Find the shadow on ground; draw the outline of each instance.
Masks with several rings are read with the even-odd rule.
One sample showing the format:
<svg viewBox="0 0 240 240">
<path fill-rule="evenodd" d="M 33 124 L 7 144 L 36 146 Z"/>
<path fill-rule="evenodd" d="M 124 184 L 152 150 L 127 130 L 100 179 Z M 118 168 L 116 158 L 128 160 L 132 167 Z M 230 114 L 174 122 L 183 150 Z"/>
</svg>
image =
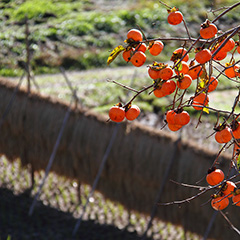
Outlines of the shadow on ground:
<svg viewBox="0 0 240 240">
<path fill-rule="evenodd" d="M 30 218 L 28 215 L 29 208 L 33 201 L 33 199 L 26 191 L 20 195 L 14 195 L 12 191 L 1 187 L 0 192 L 0 240 L 7 240 L 8 236 L 12 240 L 23 240 L 28 239 L 32 240 L 36 239 L 41 240 L 41 239 L 62 240 L 72 240 L 71 235 L 77 219 L 72 216 L 72 214 L 60 211 L 56 209 L 45 205 L 39 201 L 32 216 Z M 142 238 L 135 232 L 130 232 L 125 229 L 121 230 L 112 225 L 102 225 L 90 220 L 86 221 L 83 221 L 75 239 L 84 240 L 124 240 L 139 240 Z M 149 237 L 148 240 L 152 240 Z"/>
</svg>

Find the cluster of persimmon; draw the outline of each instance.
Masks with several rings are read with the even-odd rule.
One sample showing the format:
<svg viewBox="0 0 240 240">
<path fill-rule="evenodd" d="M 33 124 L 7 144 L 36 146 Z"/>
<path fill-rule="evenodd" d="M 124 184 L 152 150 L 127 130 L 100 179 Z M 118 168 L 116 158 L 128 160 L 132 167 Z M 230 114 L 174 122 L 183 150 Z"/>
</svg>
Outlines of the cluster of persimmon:
<svg viewBox="0 0 240 240">
<path fill-rule="evenodd" d="M 240 67 L 235 60 L 235 56 L 240 56 L 240 41 L 233 38 L 238 34 L 239 36 L 239 26 L 224 33 L 215 25 L 215 21 L 207 20 L 200 25 L 199 32 L 199 37 L 195 39 L 191 37 L 182 14 L 176 7 L 172 8 L 163 3 L 168 9 L 168 13 L 167 22 L 171 25 L 177 25 L 183 23 L 189 38 L 180 38 L 172 39 L 179 41 L 183 40 L 183 45 L 173 51 L 168 63 L 156 61 L 147 65 L 147 72 L 153 84 L 137 92 L 130 102 L 141 93 L 149 89 L 153 89 L 149 92 L 159 99 L 169 95 L 173 95 L 172 107 L 165 112 L 165 120 L 166 124 L 171 131 L 177 131 L 190 122 L 190 115 L 186 110 L 187 106 L 199 111 L 208 113 L 210 109 L 215 110 L 209 107 L 209 99 L 210 93 L 217 89 L 219 83 L 218 78 L 222 75 L 233 81 L 239 83 L 240 73 Z M 108 59 L 108 63 L 112 62 L 122 51 L 123 60 L 137 67 L 143 66 L 147 59 L 148 54 L 158 57 L 164 49 L 167 39 L 161 38 L 151 39 L 147 39 L 142 30 L 132 28 L 127 32 L 126 47 L 119 46 L 113 50 Z M 211 197 L 211 206 L 216 210 L 222 210 L 226 208 L 232 200 L 233 205 L 240 206 L 240 190 L 235 183 L 226 178 L 222 170 L 215 167 L 215 163 L 206 176 L 207 183 L 213 187 L 216 191 Z M 221 144 L 234 145 L 232 164 L 240 168 L 240 122 L 234 110 L 225 118 L 223 123 L 214 128 L 216 141 Z M 112 121 L 121 122 L 126 118 L 130 120 L 136 119 L 140 112 L 139 108 L 131 110 L 134 105 L 129 104 L 123 107 L 120 103 L 110 109 L 109 116 Z M 183 100 L 186 92 L 190 92 L 189 89 L 195 83 L 196 88 L 193 95 L 188 98 L 188 100 Z M 187 50 L 188 43 L 192 46 Z M 225 59 L 230 56 L 230 60 Z M 214 72 L 218 72 L 217 77 Z M 189 56 L 193 56 L 192 60 Z M 132 117 L 129 116 L 131 112 Z"/>
<path fill-rule="evenodd" d="M 181 126 L 187 125 L 190 121 L 190 116 L 187 111 L 185 111 L 182 109 L 179 109 L 175 110 L 171 110 L 167 111 L 166 116 L 166 121 L 170 130 L 172 131 L 176 131 L 183 127 Z"/>
<path fill-rule="evenodd" d="M 208 94 L 216 89 L 218 85 L 218 77 L 214 77 L 211 71 L 207 72 L 206 64 L 211 61 L 216 61 L 222 66 L 224 65 L 220 61 L 224 60 L 231 51 L 232 56 L 230 62 L 225 63 L 224 75 L 231 79 L 240 77 L 240 68 L 234 61 L 233 55 L 236 51 L 240 55 L 240 45 L 239 41 L 235 41 L 229 34 L 222 34 L 214 23 L 207 19 L 206 21 L 202 23 L 199 30 L 200 38 L 203 43 L 201 47 L 195 47 L 195 50 L 192 45 L 190 50 L 194 49 L 195 54 L 193 59 L 189 59 L 189 53 L 190 51 L 185 48 L 186 44 L 174 50 L 170 59 L 174 64 L 168 64 L 155 61 L 147 66 L 148 68 L 148 74 L 151 79 L 153 79 L 153 93 L 156 97 L 161 98 L 180 90 L 187 91 L 187 90 L 195 79 L 197 83 L 195 94 L 190 99 L 189 104 L 196 110 L 204 111 L 208 106 L 209 102 L 209 98 Z M 127 43 L 127 47 L 118 46 L 111 54 L 108 63 L 110 63 L 121 51 L 123 59 L 137 67 L 141 67 L 145 63 L 147 58 L 146 55 L 148 51 L 152 56 L 157 56 L 164 50 L 164 44 L 160 39 L 147 40 L 141 29 L 132 29 L 128 30 L 126 40 L 123 42 Z M 171 8 L 165 4 L 168 8 L 168 13 L 167 22 L 172 25 L 178 25 L 184 21 L 183 14 L 175 7 Z M 176 131 L 176 127 L 172 128 L 172 123 L 168 124 L 171 130 Z M 177 110 L 182 108 L 181 104 L 178 105 Z"/>
<path fill-rule="evenodd" d="M 216 210 L 222 210 L 226 208 L 229 204 L 230 203 L 229 199 L 232 199 L 233 204 L 237 206 L 240 206 L 240 189 L 238 189 L 234 182 L 230 181 L 224 181 L 225 177 L 224 172 L 220 169 L 213 168 L 209 170 L 207 175 L 206 178 L 207 183 L 212 186 L 218 185 L 217 188 L 217 193 L 212 195 L 211 206 Z"/>
<path fill-rule="evenodd" d="M 122 106 L 122 105 L 123 104 L 119 103 L 114 106 L 110 108 L 109 113 L 109 117 L 112 121 L 117 122 L 122 122 L 125 118 L 130 121 L 132 121 L 136 119 L 139 115 L 140 113 L 140 109 L 137 105 L 127 104 L 126 106 Z"/>
<path fill-rule="evenodd" d="M 229 124 L 226 124 L 226 123 L 218 125 L 214 130 L 216 131 L 215 135 L 215 139 L 218 143 L 223 144 L 230 142 L 232 139 L 233 137 L 236 141 L 236 139 L 240 139 L 240 122 L 235 119 Z"/>
</svg>

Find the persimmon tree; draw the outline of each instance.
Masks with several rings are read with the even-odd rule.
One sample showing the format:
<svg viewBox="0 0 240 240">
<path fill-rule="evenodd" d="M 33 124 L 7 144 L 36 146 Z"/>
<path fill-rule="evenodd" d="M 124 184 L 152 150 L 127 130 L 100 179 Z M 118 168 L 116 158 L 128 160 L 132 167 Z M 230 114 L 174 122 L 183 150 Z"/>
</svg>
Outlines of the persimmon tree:
<svg viewBox="0 0 240 240">
<path fill-rule="evenodd" d="M 187 110 L 191 108 L 200 112 L 197 127 L 200 127 L 202 114 L 207 114 L 210 112 L 215 112 L 217 116 L 216 122 L 213 128 L 213 132 L 216 142 L 220 144 L 221 148 L 216 158 L 210 167 L 206 171 L 206 181 L 209 185 L 205 187 L 204 191 L 200 191 L 197 195 L 181 201 L 174 201 L 165 205 L 177 203 L 178 204 L 190 201 L 210 190 L 216 191 L 211 196 L 211 206 L 216 210 L 222 210 L 227 208 L 231 199 L 233 205 L 240 206 L 240 188 L 238 188 L 236 180 L 240 173 L 240 113 L 236 113 L 236 107 L 239 102 L 240 94 L 239 83 L 240 85 L 240 24 L 225 31 L 219 30 L 216 22 L 226 14 L 232 10 L 240 6 L 239 2 L 227 8 L 213 20 L 206 19 L 204 22 L 199 24 L 199 37 L 193 38 L 188 28 L 181 10 L 175 7 L 171 7 L 161 1 L 159 2 L 167 8 L 168 13 L 167 22 L 171 25 L 183 24 L 186 31 L 186 37 L 176 37 L 148 39 L 142 29 L 132 28 L 126 34 L 126 39 L 123 44 L 116 47 L 110 54 L 107 62 L 109 64 L 118 56 L 122 56 L 126 62 L 137 67 L 142 67 L 147 58 L 147 52 L 153 56 L 158 56 L 164 48 L 164 45 L 169 41 L 175 41 L 180 45 L 172 54 L 168 62 L 159 62 L 155 61 L 147 66 L 147 71 L 152 83 L 139 90 L 135 90 L 128 86 L 124 86 L 114 81 L 118 85 L 134 92 L 134 96 L 126 103 L 116 103 L 109 111 L 109 120 L 116 122 L 121 122 L 126 118 L 131 121 L 137 118 L 140 113 L 140 109 L 132 103 L 142 93 L 148 91 L 149 94 L 153 94 L 156 98 L 162 98 L 172 94 L 172 101 L 165 114 L 164 127 L 168 127 L 172 131 L 179 131 L 182 127 L 186 127 L 190 121 L 190 116 Z M 209 94 L 217 89 L 219 84 L 219 78 L 223 76 L 230 81 L 235 83 L 239 91 L 237 95 L 233 97 L 233 103 L 232 110 L 228 111 L 211 107 L 211 103 L 209 100 Z M 219 156 L 223 153 L 223 149 L 233 147 L 233 153 L 229 168 L 230 169 L 234 168 L 236 174 L 230 177 L 229 174 L 225 175 L 221 169 L 217 168 Z M 190 97 L 186 94 L 190 86 L 192 86 L 195 80 L 195 91 Z"/>
</svg>

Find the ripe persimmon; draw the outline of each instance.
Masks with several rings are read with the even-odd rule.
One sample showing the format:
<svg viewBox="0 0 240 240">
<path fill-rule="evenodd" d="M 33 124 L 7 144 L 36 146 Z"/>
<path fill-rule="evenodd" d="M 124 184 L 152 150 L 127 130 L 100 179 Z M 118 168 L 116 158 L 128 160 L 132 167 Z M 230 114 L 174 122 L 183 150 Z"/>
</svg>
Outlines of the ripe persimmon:
<svg viewBox="0 0 240 240">
<path fill-rule="evenodd" d="M 140 43 L 136 48 L 137 51 L 141 51 L 141 52 L 145 53 L 147 49 L 147 47 L 145 43 Z"/>
<path fill-rule="evenodd" d="M 226 58 L 227 56 L 227 52 L 226 52 L 221 49 L 221 51 L 220 49 L 217 53 L 213 58 L 215 60 L 220 61 Z M 217 49 L 213 51 L 211 51 L 212 55 L 214 54 L 214 53 Z"/>
<path fill-rule="evenodd" d="M 240 45 L 238 45 L 237 47 L 237 51 L 240 55 Z"/>
<path fill-rule="evenodd" d="M 168 80 L 164 82 L 163 83 L 161 89 L 163 93 L 163 94 L 168 95 L 172 94 L 174 92 L 176 88 L 176 83 L 172 80 Z"/>
<path fill-rule="evenodd" d="M 211 59 L 212 55 L 211 51 L 208 49 L 204 49 L 202 50 L 201 50 L 195 54 L 195 59 L 198 63 L 203 64 L 207 62 Z"/>
<path fill-rule="evenodd" d="M 208 104 L 209 100 L 208 96 L 204 93 L 203 92 L 193 98 L 193 100 L 192 105 L 196 105 L 192 107 L 197 110 L 202 110 L 202 108 Z"/>
<path fill-rule="evenodd" d="M 176 112 L 173 110 L 168 110 L 166 113 L 166 120 L 168 124 L 170 124 L 174 125 L 175 123 L 174 116 L 175 118 Z"/>
<path fill-rule="evenodd" d="M 220 197 L 217 197 L 213 199 L 212 198 L 211 205 L 214 209 L 218 211 L 221 210 L 225 209 L 229 204 L 229 200 L 228 198 L 223 196 L 218 196 Z"/>
<path fill-rule="evenodd" d="M 138 67 L 142 66 L 145 62 L 146 60 L 146 56 L 143 52 L 139 51 L 136 51 L 131 58 L 130 62 L 131 60 L 131 62 L 134 66 Z"/>
<path fill-rule="evenodd" d="M 155 56 L 159 55 L 162 51 L 164 47 L 164 44 L 161 42 L 163 41 L 158 40 L 154 41 L 154 42 L 149 49 L 150 54 L 154 56 Z"/>
<path fill-rule="evenodd" d="M 234 192 L 234 190 L 236 187 L 235 183 L 231 181 L 226 181 L 225 186 L 223 186 L 222 191 L 225 196 L 227 195 L 228 199 L 229 198 L 233 196 L 232 192 Z"/>
<path fill-rule="evenodd" d="M 235 47 L 235 42 L 231 37 L 230 40 L 229 38 L 224 46 L 223 44 L 224 40 L 221 42 L 219 47 L 221 47 L 221 45 L 223 45 L 221 49 L 221 51 L 229 52 L 230 51 Z"/>
<path fill-rule="evenodd" d="M 195 65 L 197 66 L 190 67 L 188 72 L 187 74 L 191 76 L 192 80 L 194 80 L 198 78 L 203 73 L 202 68 L 202 66 L 200 65 Z"/>
<path fill-rule="evenodd" d="M 178 88 L 182 89 L 186 89 L 191 85 L 192 81 L 191 75 L 190 77 L 188 74 L 184 74 L 183 76 L 178 79 L 177 84 Z"/>
<path fill-rule="evenodd" d="M 179 11 L 173 11 L 171 12 L 170 12 L 167 19 L 168 23 L 172 25 L 176 25 L 180 24 L 183 20 L 183 16 L 181 12 Z"/>
<path fill-rule="evenodd" d="M 148 72 L 149 76 L 153 79 L 157 79 L 160 78 L 159 73 L 160 71 L 159 70 L 155 70 L 154 68 L 149 67 Z"/>
<path fill-rule="evenodd" d="M 127 62 L 129 62 L 130 61 L 132 56 L 135 49 L 133 48 L 129 49 L 131 50 L 127 50 L 123 51 L 122 55 L 124 60 Z"/>
<path fill-rule="evenodd" d="M 232 199 L 234 205 L 239 206 L 240 206 L 240 194 L 233 194 Z"/>
<path fill-rule="evenodd" d="M 173 72 L 172 68 L 168 67 L 166 67 L 164 68 L 159 71 L 159 78 L 164 79 L 162 80 L 167 80 L 171 78 L 173 74 Z"/>
<path fill-rule="evenodd" d="M 205 39 L 209 39 L 215 36 L 218 31 L 218 30 L 215 24 L 206 21 L 206 22 L 201 25 L 200 33 L 201 37 Z"/>
<path fill-rule="evenodd" d="M 223 171 L 220 169 L 214 169 L 212 170 L 213 169 L 209 170 L 209 171 L 206 177 L 206 180 L 208 184 L 213 186 L 218 184 L 222 182 L 223 181 L 225 177 Z"/>
<path fill-rule="evenodd" d="M 174 121 L 176 125 L 183 125 L 181 126 L 186 125 L 190 122 L 190 116 L 188 112 L 187 111 L 183 111 L 179 113 L 176 113 L 175 117 L 174 115 Z"/>
<path fill-rule="evenodd" d="M 183 62 L 180 63 L 181 67 L 181 71 L 180 69 L 178 70 L 179 69 L 175 69 L 175 73 L 177 74 L 184 73 L 182 74 L 187 74 L 189 70 L 189 67 L 187 63 L 183 61 Z"/>
<path fill-rule="evenodd" d="M 208 92 L 211 92 L 215 90 L 218 84 L 218 79 L 212 76 L 209 81 L 208 90 Z"/>
<path fill-rule="evenodd" d="M 231 129 L 232 127 L 232 133 L 235 139 L 239 139 L 240 137 L 240 122 L 234 121 L 236 122 L 232 123 Z"/>
<path fill-rule="evenodd" d="M 141 37 L 143 37 L 141 31 L 137 29 L 132 29 L 128 31 L 127 35 L 127 39 L 131 39 L 137 42 L 140 41 L 142 41 L 143 38 Z"/>
<path fill-rule="evenodd" d="M 219 143 L 225 143 L 229 142 L 232 138 L 231 129 L 229 127 L 225 127 L 225 128 L 221 130 L 216 132 L 215 136 L 215 140 Z"/>
<path fill-rule="evenodd" d="M 131 121 L 134 120 L 139 116 L 140 112 L 140 108 L 136 105 L 131 105 L 131 107 L 126 111 L 125 115 L 126 119 Z"/>
<path fill-rule="evenodd" d="M 163 92 L 161 87 L 154 89 L 154 91 L 153 92 L 156 97 L 160 98 L 165 96 L 167 95 Z"/>
<path fill-rule="evenodd" d="M 172 131 L 178 131 L 182 126 L 183 125 L 172 124 L 168 124 L 168 128 Z"/>
<path fill-rule="evenodd" d="M 187 53 L 187 50 L 184 48 L 176 48 L 178 49 L 174 50 L 171 58 L 171 61 L 175 61 L 174 62 L 181 59 L 184 55 L 186 56 L 182 59 L 182 61 L 187 62 L 189 59 L 189 55 L 185 53 Z"/>
<path fill-rule="evenodd" d="M 124 120 L 125 116 L 125 109 L 123 107 L 116 105 L 112 107 L 111 107 L 109 111 L 109 117 L 112 121 L 117 122 L 122 122 Z"/>
<path fill-rule="evenodd" d="M 227 77 L 232 78 L 239 76 L 239 73 L 237 72 L 239 69 L 240 68 L 236 65 L 232 66 L 227 63 L 226 62 L 226 67 L 229 67 L 227 68 L 226 68 L 224 72 Z"/>
</svg>

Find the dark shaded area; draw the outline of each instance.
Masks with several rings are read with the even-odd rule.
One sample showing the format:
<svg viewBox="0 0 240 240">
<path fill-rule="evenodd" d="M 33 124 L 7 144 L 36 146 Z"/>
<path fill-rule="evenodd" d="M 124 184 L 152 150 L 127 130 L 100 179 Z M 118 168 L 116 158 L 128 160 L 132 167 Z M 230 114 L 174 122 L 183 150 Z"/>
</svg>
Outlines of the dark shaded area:
<svg viewBox="0 0 240 240">
<path fill-rule="evenodd" d="M 66 240 L 70 239 L 99 240 L 123 240 L 139 240 L 142 238 L 135 232 L 130 232 L 125 229 L 121 230 L 112 225 L 101 225 L 90 220 L 86 221 L 82 221 L 82 224 L 75 238 L 71 238 L 73 229 L 77 220 L 69 213 L 63 212 L 45 205 L 39 201 L 32 216 L 29 218 L 28 213 L 29 209 L 34 199 L 26 192 L 20 195 L 14 195 L 12 191 L 2 188 L 0 191 L 0 239 L 7 239 L 8 236 L 11 236 L 11 240 L 28 239 L 34 240 L 49 239 Z M 150 240 L 150 238 L 146 238 L 146 240 Z"/>
</svg>

